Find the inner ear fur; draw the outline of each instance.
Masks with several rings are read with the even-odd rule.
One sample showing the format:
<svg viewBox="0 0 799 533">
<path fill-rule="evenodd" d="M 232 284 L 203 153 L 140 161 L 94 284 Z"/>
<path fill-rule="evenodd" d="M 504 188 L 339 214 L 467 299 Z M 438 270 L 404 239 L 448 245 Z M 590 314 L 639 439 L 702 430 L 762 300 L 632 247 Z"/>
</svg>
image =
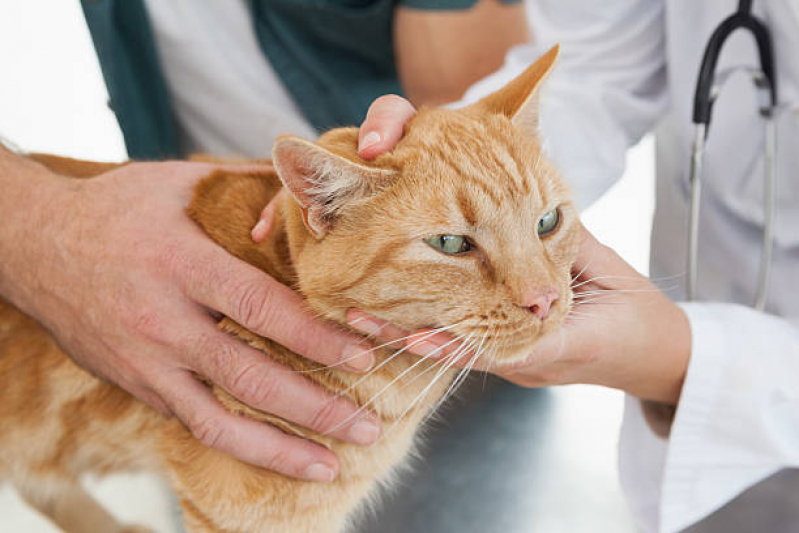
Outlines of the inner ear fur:
<svg viewBox="0 0 799 533">
<path fill-rule="evenodd" d="M 369 198 L 387 184 L 395 174 L 391 171 L 367 166 L 338 155 L 318 145 L 295 136 L 286 135 L 278 138 L 273 148 L 272 158 L 274 166 L 281 181 L 302 209 L 306 228 L 318 238 L 324 237 L 344 209 L 353 203 Z"/>
</svg>

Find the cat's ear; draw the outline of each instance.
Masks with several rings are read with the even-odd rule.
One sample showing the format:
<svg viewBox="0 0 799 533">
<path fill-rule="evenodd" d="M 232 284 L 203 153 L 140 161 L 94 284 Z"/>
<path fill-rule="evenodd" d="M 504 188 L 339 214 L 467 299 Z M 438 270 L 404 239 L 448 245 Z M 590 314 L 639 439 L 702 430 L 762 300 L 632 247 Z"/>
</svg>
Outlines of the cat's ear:
<svg viewBox="0 0 799 533">
<path fill-rule="evenodd" d="M 302 209 L 306 228 L 319 239 L 324 237 L 342 211 L 349 205 L 368 198 L 389 183 L 396 174 L 392 171 L 368 167 L 335 154 L 313 143 L 294 136 L 280 136 L 274 144 L 272 156 L 275 168 L 280 179 Z"/>
<path fill-rule="evenodd" d="M 505 115 L 517 126 L 532 133 L 537 133 L 539 111 L 538 106 L 540 87 L 554 66 L 559 54 L 559 46 L 555 45 L 546 53 L 505 86 L 474 104 L 486 112 Z"/>
</svg>

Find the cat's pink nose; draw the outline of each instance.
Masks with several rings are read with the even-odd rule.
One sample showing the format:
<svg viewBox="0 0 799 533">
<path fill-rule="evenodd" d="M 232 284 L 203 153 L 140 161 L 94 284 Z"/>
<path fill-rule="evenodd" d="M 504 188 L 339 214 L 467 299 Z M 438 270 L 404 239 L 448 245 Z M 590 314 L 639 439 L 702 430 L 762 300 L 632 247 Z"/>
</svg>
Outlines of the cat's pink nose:
<svg viewBox="0 0 799 533">
<path fill-rule="evenodd" d="M 559 298 L 559 293 L 554 289 L 547 289 L 543 290 L 530 288 L 525 290 L 520 302 L 521 306 L 526 308 L 542 321 L 548 315 L 553 303 Z"/>
</svg>

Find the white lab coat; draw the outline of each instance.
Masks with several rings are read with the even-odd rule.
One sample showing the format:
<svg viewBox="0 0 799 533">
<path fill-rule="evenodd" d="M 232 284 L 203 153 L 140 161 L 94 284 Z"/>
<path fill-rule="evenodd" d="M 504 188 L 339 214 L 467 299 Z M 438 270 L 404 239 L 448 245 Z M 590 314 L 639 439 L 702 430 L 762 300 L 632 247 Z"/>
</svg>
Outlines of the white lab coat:
<svg viewBox="0 0 799 533">
<path fill-rule="evenodd" d="M 621 482 L 641 527 L 648 531 L 677 532 L 716 510 L 744 490 L 781 469 L 799 467 L 799 227 L 799 0 L 754 0 L 754 10 L 772 30 L 779 93 L 777 176 L 777 203 L 774 262 L 767 314 L 745 307 L 753 300 L 760 254 L 763 211 L 761 207 L 763 134 L 750 81 L 743 77 L 733 78 L 715 106 L 709 139 L 700 227 L 699 303 L 681 303 L 689 318 L 693 335 L 691 360 L 669 440 L 658 439 L 644 421 L 638 400 L 628 397 L 620 442 Z M 544 88 L 541 121 L 546 147 L 571 184 L 579 205 L 586 207 L 622 175 L 625 150 L 657 125 L 657 199 L 652 241 L 651 276 L 685 282 L 688 199 L 687 172 L 692 138 L 691 109 L 696 76 L 706 41 L 719 22 L 734 11 L 738 0 L 619 0 L 591 3 L 578 0 L 538 0 L 531 2 L 529 14 L 536 31 L 536 44 L 512 49 L 502 70 L 472 88 L 465 99 L 470 102 L 502 85 L 557 41 L 563 47 L 559 65 Z M 722 52 L 720 67 L 756 63 L 755 47 L 747 35 L 735 35 Z M 799 502 L 799 476 L 794 476 L 780 490 L 794 491 Z M 678 300 L 684 298 L 684 288 L 669 293 Z M 722 530 L 739 531 L 733 523 Z"/>
</svg>

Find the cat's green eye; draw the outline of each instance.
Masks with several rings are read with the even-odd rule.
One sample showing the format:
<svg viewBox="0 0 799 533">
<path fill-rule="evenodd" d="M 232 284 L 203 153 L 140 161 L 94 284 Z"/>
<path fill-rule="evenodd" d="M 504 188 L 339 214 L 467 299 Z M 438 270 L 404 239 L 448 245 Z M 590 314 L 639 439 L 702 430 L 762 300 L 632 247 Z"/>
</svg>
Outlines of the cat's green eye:
<svg viewBox="0 0 799 533">
<path fill-rule="evenodd" d="M 445 254 L 452 255 L 461 254 L 469 251 L 472 249 L 472 245 L 465 236 L 453 235 L 439 235 L 423 239 L 427 244 L 433 248 Z"/>
<path fill-rule="evenodd" d="M 558 209 L 556 208 L 542 216 L 537 225 L 537 232 L 539 237 L 543 237 L 549 235 L 557 229 L 560 219 L 560 214 Z"/>
</svg>

